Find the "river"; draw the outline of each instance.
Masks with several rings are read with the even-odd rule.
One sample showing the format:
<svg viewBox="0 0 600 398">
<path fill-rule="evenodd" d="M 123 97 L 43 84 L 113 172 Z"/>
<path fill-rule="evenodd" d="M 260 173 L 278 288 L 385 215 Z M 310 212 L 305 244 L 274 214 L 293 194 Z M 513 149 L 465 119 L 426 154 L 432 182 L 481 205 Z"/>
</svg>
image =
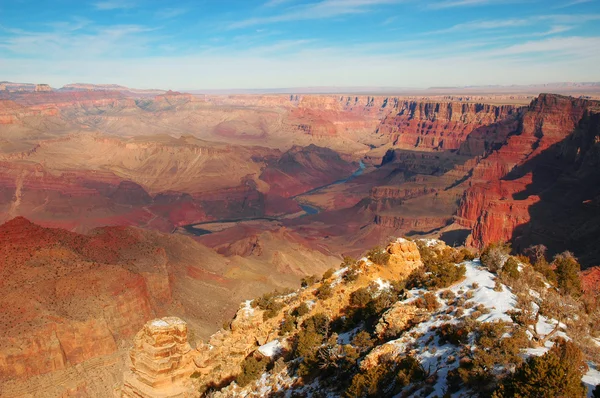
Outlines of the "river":
<svg viewBox="0 0 600 398">
<path fill-rule="evenodd" d="M 319 208 L 299 201 L 299 197 L 311 194 L 326 188 L 348 182 L 361 175 L 362 175 L 366 167 L 361 159 L 359 162 L 359 167 L 353 174 L 346 178 L 338 180 L 320 187 L 315 188 L 292 197 L 298 204 L 305 214 L 299 217 L 301 217 L 318 214 L 321 210 Z M 202 225 L 228 223 L 235 223 L 239 222 L 263 220 L 268 221 L 276 221 L 281 219 L 283 217 L 257 217 L 233 219 L 226 219 L 209 221 L 181 226 L 185 231 L 196 236 L 208 235 L 214 231 L 212 231 L 200 228 Z"/>
</svg>

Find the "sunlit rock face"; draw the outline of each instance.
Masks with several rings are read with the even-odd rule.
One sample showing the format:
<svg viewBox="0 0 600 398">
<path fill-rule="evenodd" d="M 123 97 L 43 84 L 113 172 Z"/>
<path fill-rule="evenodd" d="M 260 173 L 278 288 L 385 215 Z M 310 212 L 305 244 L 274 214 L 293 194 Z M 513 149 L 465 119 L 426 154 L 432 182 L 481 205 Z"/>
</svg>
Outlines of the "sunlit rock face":
<svg viewBox="0 0 600 398">
<path fill-rule="evenodd" d="M 173 316 L 149 321 L 136 336 L 134 340 L 134 345 L 130 352 L 129 370 L 124 375 L 123 397 L 184 397 L 189 389 L 190 377 L 194 370 L 192 350 L 188 341 L 188 334 L 187 323 Z"/>
</svg>

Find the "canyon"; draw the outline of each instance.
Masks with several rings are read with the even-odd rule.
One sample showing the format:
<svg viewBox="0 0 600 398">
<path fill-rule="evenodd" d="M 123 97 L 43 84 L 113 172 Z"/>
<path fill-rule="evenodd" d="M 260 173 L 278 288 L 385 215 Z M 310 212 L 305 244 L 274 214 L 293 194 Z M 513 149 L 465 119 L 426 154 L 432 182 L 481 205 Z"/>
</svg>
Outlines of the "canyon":
<svg viewBox="0 0 600 398">
<path fill-rule="evenodd" d="M 249 328 L 267 343 L 270 331 L 257 320 L 243 321 L 239 304 L 272 290 L 296 287 L 302 278 L 338 266 L 344 256 L 360 256 L 370 248 L 387 245 L 394 237 L 439 238 L 448 244 L 479 249 L 495 241 L 509 241 L 518 252 L 534 244 L 546 244 L 551 255 L 570 249 L 586 269 L 586 291 L 595 291 L 600 254 L 598 243 L 600 211 L 600 101 L 553 94 L 403 95 L 325 94 L 193 94 L 159 90 L 137 90 L 119 86 L 75 84 L 56 90 L 46 86 L 5 83 L 0 96 L 0 297 L 0 396 L 114 396 L 150 396 L 151 388 L 173 387 L 153 361 L 168 351 L 182 390 L 207 378 L 218 359 L 200 356 L 209 345 L 228 355 L 246 356 L 256 341 L 227 345 L 230 335 L 212 335 L 238 312 L 229 332 L 243 334 Z M 387 250 L 417 263 L 419 253 L 405 244 Z M 229 370 L 223 360 L 221 380 L 240 370 L 238 364 Z M 154 318 L 165 318 L 165 324 L 151 324 Z M 190 381 L 195 370 L 202 374 Z"/>
</svg>

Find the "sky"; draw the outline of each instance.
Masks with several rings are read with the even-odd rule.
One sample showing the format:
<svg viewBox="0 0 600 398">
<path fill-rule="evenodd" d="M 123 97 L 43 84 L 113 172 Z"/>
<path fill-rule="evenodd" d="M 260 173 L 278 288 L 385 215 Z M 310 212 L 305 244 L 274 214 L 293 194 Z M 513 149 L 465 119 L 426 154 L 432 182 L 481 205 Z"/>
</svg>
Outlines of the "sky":
<svg viewBox="0 0 600 398">
<path fill-rule="evenodd" d="M 393 87 L 416 88 L 481 85 L 537 84 L 556 82 L 600 82 L 600 0 L 197 0 L 193 1 L 137 0 L 0 0 L 0 80 L 49 84 L 54 87 L 76 82 L 120 84 L 137 88 L 186 89 L 230 89 L 312 87 Z"/>
</svg>

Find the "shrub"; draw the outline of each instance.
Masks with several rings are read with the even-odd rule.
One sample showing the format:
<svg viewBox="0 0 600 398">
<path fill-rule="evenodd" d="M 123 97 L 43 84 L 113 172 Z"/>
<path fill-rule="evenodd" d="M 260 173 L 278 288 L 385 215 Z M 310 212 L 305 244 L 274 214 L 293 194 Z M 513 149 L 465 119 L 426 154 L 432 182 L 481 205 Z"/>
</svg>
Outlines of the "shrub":
<svg viewBox="0 0 600 398">
<path fill-rule="evenodd" d="M 296 322 L 296 317 L 288 313 L 287 312 L 284 316 L 282 323 L 280 327 L 279 334 L 280 335 L 282 336 L 291 332 L 295 330 Z"/>
<path fill-rule="evenodd" d="M 482 314 L 489 314 L 490 312 L 490 310 L 482 304 L 478 304 L 476 308 L 474 308 Z"/>
<path fill-rule="evenodd" d="M 389 261 L 390 255 L 388 252 L 380 247 L 376 247 L 372 249 L 367 253 L 367 258 L 373 262 L 373 263 L 381 265 L 387 265 Z"/>
<path fill-rule="evenodd" d="M 476 310 L 474 311 L 470 314 L 470 315 L 473 320 L 477 320 L 479 317 L 483 315 L 480 311 Z"/>
<path fill-rule="evenodd" d="M 445 300 L 452 300 L 457 296 L 450 290 L 445 290 L 440 293 L 440 298 L 441 298 Z"/>
<path fill-rule="evenodd" d="M 453 260 L 453 249 L 448 248 L 441 253 L 437 253 L 432 249 L 419 242 L 419 250 L 421 254 L 424 267 L 413 271 L 406 282 L 409 289 L 416 288 L 426 288 L 430 290 L 444 288 L 448 287 L 463 278 L 466 272 L 465 265 L 456 265 Z"/>
<path fill-rule="evenodd" d="M 258 379 L 262 375 L 266 369 L 267 364 L 266 360 L 262 360 L 256 359 L 252 354 L 245 358 L 241 365 L 242 369 L 240 374 L 236 378 L 236 382 L 239 386 L 243 387 L 247 385 L 251 382 Z"/>
<path fill-rule="evenodd" d="M 514 374 L 506 378 L 494 393 L 493 398 L 518 397 L 563 397 L 582 398 L 586 396 L 586 389 L 580 380 L 587 369 L 583 354 L 575 344 L 564 340 L 559 340 L 550 351 L 540 357 L 532 356 L 516 370 Z"/>
<path fill-rule="evenodd" d="M 519 278 L 520 274 L 519 270 L 519 266 L 518 262 L 515 258 L 511 256 L 506 262 L 503 267 L 501 273 L 503 277 L 514 280 Z"/>
<path fill-rule="evenodd" d="M 481 254 L 481 263 L 486 267 L 492 272 L 497 273 L 503 266 L 511 250 L 509 243 L 499 242 L 495 242 L 497 243 L 492 243 L 485 247 Z"/>
<path fill-rule="evenodd" d="M 477 282 L 473 282 L 472 287 L 471 285 L 472 289 L 477 289 L 479 288 L 479 284 Z"/>
<path fill-rule="evenodd" d="M 457 346 L 468 343 L 468 336 L 471 330 L 472 323 L 465 323 L 464 321 L 457 324 L 444 323 L 441 326 L 437 328 L 436 333 L 438 336 L 441 344 L 450 343 Z"/>
<path fill-rule="evenodd" d="M 343 259 L 342 264 L 341 262 L 340 268 L 349 267 L 355 265 L 357 260 L 349 256 L 344 256 Z"/>
<path fill-rule="evenodd" d="M 427 375 L 420 363 L 413 357 L 407 356 L 399 361 L 389 358 L 381 358 L 379 364 L 354 375 L 351 384 L 345 393 L 345 397 L 375 397 L 392 396 L 399 392 L 401 388 L 410 384 L 424 380 Z"/>
<path fill-rule="evenodd" d="M 322 282 L 321 286 L 316 290 L 316 296 L 320 299 L 324 300 L 333 297 L 333 290 L 330 283 L 328 282 Z"/>
<path fill-rule="evenodd" d="M 277 315 L 284 305 L 277 297 L 278 292 L 271 292 L 265 294 L 257 299 L 253 300 L 252 305 L 253 307 L 257 307 L 265 311 L 263 314 L 263 319 L 267 320 Z"/>
<path fill-rule="evenodd" d="M 555 266 L 557 279 L 557 286 L 562 294 L 571 295 L 569 296 L 577 297 L 581 296 L 581 281 L 578 274 L 581 269 L 580 265 L 570 252 L 564 252 L 554 257 L 553 265 Z"/>
<path fill-rule="evenodd" d="M 426 310 L 431 312 L 435 311 L 440 308 L 441 305 L 434 294 L 430 292 L 427 292 L 421 297 L 415 300 L 413 304 L 418 308 L 426 309 Z"/>
<path fill-rule="evenodd" d="M 351 342 L 353 346 L 357 348 L 360 353 L 366 353 L 374 346 L 375 342 L 371 337 L 370 334 L 364 331 L 361 331 L 355 335 Z"/>
<path fill-rule="evenodd" d="M 458 263 L 465 261 L 471 261 L 475 259 L 475 254 L 473 253 L 468 249 L 464 247 L 462 248 L 456 252 L 454 259 L 455 262 Z"/>
<path fill-rule="evenodd" d="M 342 278 L 344 282 L 349 283 L 353 282 L 357 280 L 359 275 L 359 271 L 358 267 L 356 265 L 349 267 L 347 271 L 343 274 Z"/>
<path fill-rule="evenodd" d="M 474 296 L 474 295 L 473 291 L 469 290 L 471 291 L 466 292 L 464 296 L 464 298 L 468 300 L 473 298 Z"/>
<path fill-rule="evenodd" d="M 488 392 L 494 389 L 497 377 L 521 362 L 520 351 L 523 338 L 518 332 L 509 337 L 504 337 L 511 330 L 509 324 L 501 321 L 482 323 L 474 323 L 475 343 L 476 350 L 468 352 L 468 356 L 462 359 L 458 369 L 451 378 L 454 389 L 461 384 L 465 384 L 480 393 Z"/>
<path fill-rule="evenodd" d="M 306 319 L 302 324 L 303 330 L 313 331 L 320 334 L 324 336 L 328 336 L 329 330 L 330 320 L 326 315 L 322 313 L 318 313 Z"/>
<path fill-rule="evenodd" d="M 323 274 L 322 279 L 324 281 L 330 279 L 333 275 L 335 271 L 333 270 L 335 269 L 330 268 Z"/>
<path fill-rule="evenodd" d="M 503 291 L 503 287 L 502 284 L 499 279 L 495 279 L 495 284 L 493 290 L 497 292 L 501 292 Z"/>
<path fill-rule="evenodd" d="M 545 258 L 541 258 L 533 264 L 533 269 L 543 275 L 547 279 L 550 284 L 556 285 L 557 281 L 557 276 L 552 267 L 546 260 Z"/>
<path fill-rule="evenodd" d="M 309 276 L 307 276 L 301 279 L 301 287 L 304 288 L 305 288 L 312 285 L 316 283 L 318 279 L 317 276 L 313 275 Z"/>
<path fill-rule="evenodd" d="M 350 304 L 351 306 L 363 308 L 370 302 L 372 298 L 372 294 L 370 289 L 366 287 L 363 287 L 351 293 L 350 298 Z"/>
<path fill-rule="evenodd" d="M 421 364 L 417 359 L 412 356 L 406 356 L 399 361 L 398 366 L 398 372 L 396 380 L 399 387 L 404 387 L 410 384 L 415 382 L 424 380 L 426 376 L 426 373 Z"/>
<path fill-rule="evenodd" d="M 600 398 L 600 384 L 597 384 L 592 393 L 592 397 L 595 398 Z"/>
<path fill-rule="evenodd" d="M 301 304 L 292 311 L 292 315 L 299 317 L 303 316 L 310 312 L 310 309 L 307 303 L 306 302 L 302 302 Z"/>
</svg>

